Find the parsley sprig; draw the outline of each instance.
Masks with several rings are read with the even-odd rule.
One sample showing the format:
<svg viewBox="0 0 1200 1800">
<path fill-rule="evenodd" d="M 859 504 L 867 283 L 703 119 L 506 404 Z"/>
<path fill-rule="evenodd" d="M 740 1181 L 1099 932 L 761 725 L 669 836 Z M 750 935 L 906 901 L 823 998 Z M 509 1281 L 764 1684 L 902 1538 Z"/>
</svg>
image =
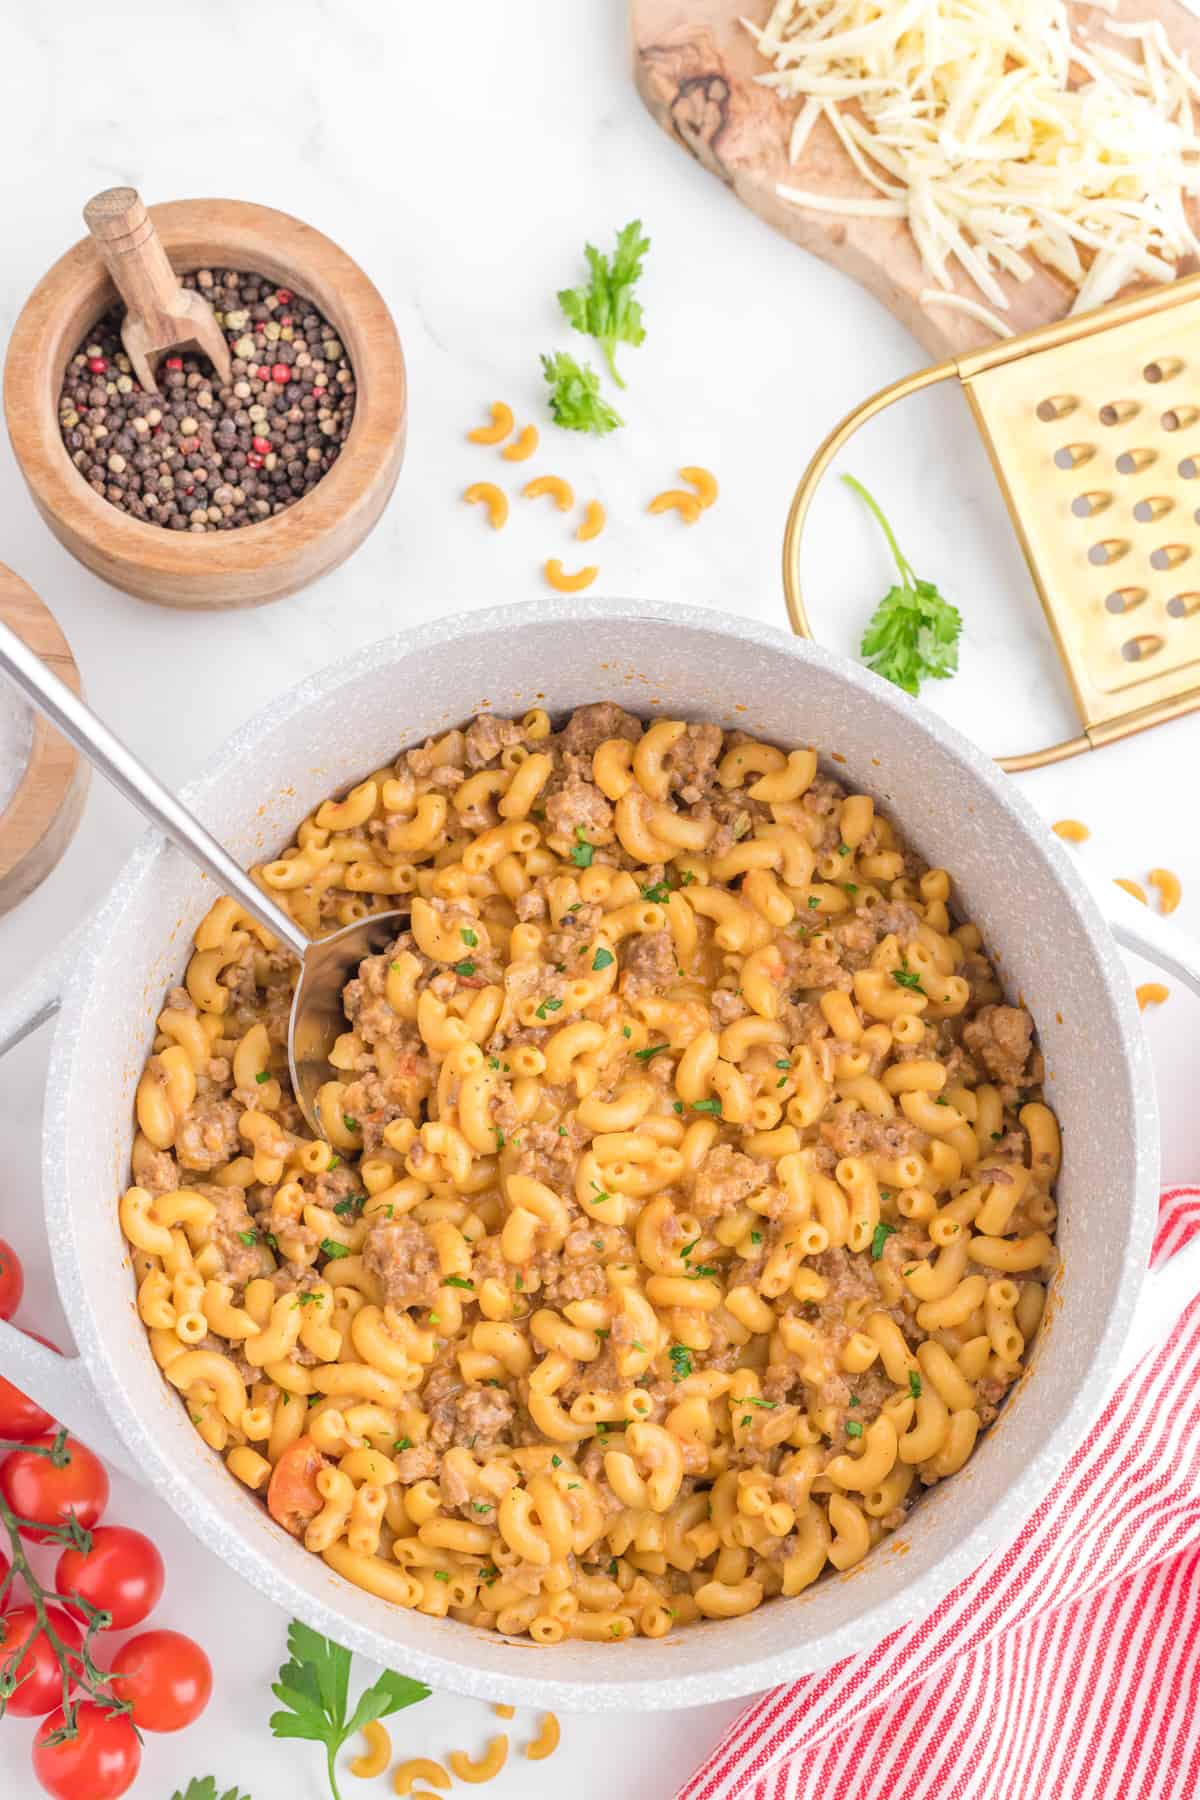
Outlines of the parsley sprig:
<svg viewBox="0 0 1200 1800">
<path fill-rule="evenodd" d="M 613 380 L 622 389 L 625 385 L 617 370 L 613 354 L 618 343 L 640 346 L 645 336 L 641 304 L 633 297 L 633 289 L 641 274 L 643 259 L 651 244 L 642 234 L 641 221 L 635 219 L 619 232 L 611 260 L 590 244 L 584 245 L 591 278 L 588 286 L 559 290 L 558 302 L 569 323 L 577 330 L 597 340 Z"/>
<path fill-rule="evenodd" d="M 935 583 L 919 580 L 901 551 L 887 519 L 867 489 L 848 473 L 841 477 L 870 510 L 883 531 L 901 579 L 889 589 L 877 607 L 863 635 L 860 652 L 869 669 L 916 697 L 923 679 L 947 679 L 958 671 L 958 643 L 962 626 L 960 611 L 941 596 Z"/>
<path fill-rule="evenodd" d="M 279 1738 L 301 1738 L 325 1745 L 328 1780 L 333 1800 L 340 1800 L 335 1771 L 336 1756 L 344 1743 L 367 1722 L 385 1717 L 429 1696 L 430 1690 L 424 1684 L 387 1670 L 361 1694 L 352 1712 L 347 1715 L 351 1653 L 294 1619 L 289 1626 L 287 1639 L 291 1660 L 281 1668 L 272 1692 L 286 1709 L 270 1715 L 271 1734 Z"/>
<path fill-rule="evenodd" d="M 541 359 L 544 375 L 550 389 L 549 406 L 555 422 L 563 428 L 604 435 L 622 426 L 625 422 L 601 394 L 599 377 L 589 364 L 581 365 L 567 353 L 558 352 L 553 355 L 543 355 Z"/>
<path fill-rule="evenodd" d="M 218 1796 L 216 1778 L 210 1775 L 202 1778 L 192 1778 L 184 1790 L 176 1790 L 171 1800 L 250 1800 L 250 1796 L 243 1793 L 236 1785 L 228 1789 L 222 1796 Z"/>
</svg>

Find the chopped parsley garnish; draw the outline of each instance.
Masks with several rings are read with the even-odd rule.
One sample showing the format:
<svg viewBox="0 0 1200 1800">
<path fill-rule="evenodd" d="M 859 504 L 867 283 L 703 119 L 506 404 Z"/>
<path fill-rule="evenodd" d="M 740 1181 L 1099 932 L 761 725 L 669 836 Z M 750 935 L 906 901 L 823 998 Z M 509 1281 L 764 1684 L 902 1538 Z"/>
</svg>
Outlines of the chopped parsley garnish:
<svg viewBox="0 0 1200 1800">
<path fill-rule="evenodd" d="M 858 1407 L 861 1403 L 859 1397 L 856 1395 L 851 1395 L 848 1402 L 851 1407 Z"/>
<path fill-rule="evenodd" d="M 871 1243 L 871 1260 L 877 1261 L 881 1259 L 887 1239 L 897 1228 L 882 1221 L 875 1226 Z"/>
<path fill-rule="evenodd" d="M 837 853 L 841 858 L 851 854 L 851 846 L 843 842 L 838 844 Z"/>
<path fill-rule="evenodd" d="M 402 1452 L 412 1448 L 412 1441 L 410 1437 L 404 1436 L 394 1442 L 393 1446 L 393 1450 L 397 1452 Z"/>
<path fill-rule="evenodd" d="M 612 965 L 615 960 L 614 954 L 603 945 L 597 948 L 591 967 L 593 971 L 600 971 Z"/>
<path fill-rule="evenodd" d="M 326 1168 L 326 1172 L 331 1172 L 341 1165 L 341 1158 L 336 1154 L 332 1154 Z"/>
<path fill-rule="evenodd" d="M 673 1104 L 673 1111 L 677 1114 L 682 1115 L 684 1109 L 682 1101 L 675 1101 Z"/>
<path fill-rule="evenodd" d="M 445 1570 L 434 1570 L 434 1578 L 441 1582 L 447 1583 L 451 1580 L 450 1572 Z"/>
<path fill-rule="evenodd" d="M 602 1240 L 593 1239 L 591 1240 L 593 1248 L 600 1252 L 603 1252 L 605 1248 L 604 1241 Z"/>
<path fill-rule="evenodd" d="M 594 1328 L 595 1334 L 598 1339 L 602 1341 L 606 1340 L 610 1334 L 610 1328 Z"/>
<path fill-rule="evenodd" d="M 476 971 L 476 965 L 474 961 L 468 960 L 462 960 L 454 965 L 454 973 L 461 977 L 470 977 L 475 975 Z"/>
<path fill-rule="evenodd" d="M 634 1052 L 635 1059 L 647 1062 L 657 1055 L 670 1049 L 670 1043 L 664 1043 L 646 1047 Z"/>
<path fill-rule="evenodd" d="M 320 1249 L 330 1261 L 345 1258 L 351 1254 L 349 1247 L 329 1238 L 325 1238 L 320 1241 Z"/>
<path fill-rule="evenodd" d="M 687 1271 L 686 1279 L 696 1280 L 707 1277 L 715 1277 L 719 1271 L 713 1266 L 703 1264 Z"/>
<path fill-rule="evenodd" d="M 790 1059 L 787 1058 L 777 1059 L 774 1066 L 778 1069 L 788 1071 L 791 1067 Z"/>
<path fill-rule="evenodd" d="M 632 1034 L 631 1027 L 627 1025 L 622 1027 L 622 1035 L 625 1039 L 629 1039 Z"/>
<path fill-rule="evenodd" d="M 742 1417 L 739 1422 L 741 1427 L 744 1428 L 749 1427 L 752 1423 L 752 1416 L 747 1414 Z"/>
<path fill-rule="evenodd" d="M 777 1402 L 758 1397 L 750 1397 L 748 1403 L 757 1407 L 770 1410 L 775 1409 Z"/>
<path fill-rule="evenodd" d="M 762 1241 L 762 1233 L 756 1230 L 752 1230 L 750 1234 L 750 1240 L 752 1244 L 760 1244 Z"/>
<path fill-rule="evenodd" d="M 563 1459 L 556 1453 L 552 1455 L 551 1462 L 553 1467 L 560 1467 Z"/>
<path fill-rule="evenodd" d="M 488 1066 L 493 1069 L 500 1069 L 500 1059 L 494 1055 L 489 1058 Z"/>
<path fill-rule="evenodd" d="M 472 1501 L 472 1509 L 476 1512 L 481 1514 L 492 1510 L 492 1503 L 488 1502 Z"/>
<path fill-rule="evenodd" d="M 240 1242 L 247 1247 L 253 1246 L 257 1241 L 257 1232 L 254 1228 L 237 1234 Z"/>
<path fill-rule="evenodd" d="M 808 908 L 814 910 L 818 908 L 820 904 L 819 896 L 815 895 L 809 895 L 807 901 Z"/>
<path fill-rule="evenodd" d="M 367 1195 L 354 1195 L 346 1198 L 336 1203 L 332 1209 L 338 1217 L 347 1218 L 353 1216 L 365 1203 Z"/>
<path fill-rule="evenodd" d="M 947 1101 L 943 1096 L 939 1095 L 935 1097 L 935 1104 L 944 1107 L 949 1106 Z"/>
<path fill-rule="evenodd" d="M 902 960 L 902 964 L 900 969 L 892 971 L 892 979 L 898 985 L 921 994 L 926 993 L 921 984 L 920 975 L 916 972 L 908 969 L 906 962 Z"/>
<path fill-rule="evenodd" d="M 841 884 L 844 892 L 850 897 L 854 897 L 858 891 L 858 884 L 847 882 Z"/>
<path fill-rule="evenodd" d="M 652 903 L 661 904 L 669 900 L 670 888 L 665 880 L 642 889 L 641 892 L 644 899 Z"/>
<path fill-rule="evenodd" d="M 680 1254 L 682 1259 L 686 1260 L 692 1251 L 700 1241 L 699 1237 L 691 1241 L 681 1249 Z"/>
<path fill-rule="evenodd" d="M 443 1278 L 442 1285 L 448 1286 L 474 1292 L 474 1287 L 471 1281 L 456 1275 L 452 1275 Z"/>
<path fill-rule="evenodd" d="M 692 1111 L 720 1116 L 722 1112 L 722 1106 L 719 1098 L 713 1097 L 691 1103 Z"/>
<path fill-rule="evenodd" d="M 851 1421 L 846 1424 L 845 1430 L 848 1438 L 861 1438 L 863 1435 L 864 1428 L 861 1422 L 857 1421 Z"/>
<path fill-rule="evenodd" d="M 351 1132 L 358 1132 L 360 1128 L 359 1122 L 353 1117 L 347 1114 L 343 1114 L 343 1123 L 346 1129 Z"/>
<path fill-rule="evenodd" d="M 911 1396 L 915 1399 L 921 1398 L 922 1393 L 922 1383 L 920 1375 L 915 1371 L 910 1370 L 908 1376 L 908 1383 Z"/>
<path fill-rule="evenodd" d="M 547 997 L 536 1009 L 536 1017 L 544 1020 L 550 1012 L 561 1010 L 563 1003 L 561 999 Z"/>
<path fill-rule="evenodd" d="M 575 840 L 570 852 L 571 861 L 577 868 L 588 868 L 592 866 L 594 858 L 594 847 L 584 837 L 582 827 L 576 827 Z"/>
<path fill-rule="evenodd" d="M 460 930 L 460 938 L 468 947 L 473 948 L 477 946 L 478 942 L 478 937 L 474 930 L 465 928 Z"/>
<path fill-rule="evenodd" d="M 677 1344 L 671 1346 L 668 1353 L 672 1368 L 674 1381 L 678 1383 L 688 1377 L 692 1373 L 693 1361 L 692 1350 L 682 1345 Z"/>
<path fill-rule="evenodd" d="M 256 1083 L 260 1085 L 264 1084 L 270 1080 L 270 1073 L 267 1069 L 256 1073 L 255 1078 Z"/>
<path fill-rule="evenodd" d="M 497 1152 L 505 1146 L 505 1137 L 503 1131 L 497 1128 L 496 1133 L 496 1146 Z"/>
</svg>

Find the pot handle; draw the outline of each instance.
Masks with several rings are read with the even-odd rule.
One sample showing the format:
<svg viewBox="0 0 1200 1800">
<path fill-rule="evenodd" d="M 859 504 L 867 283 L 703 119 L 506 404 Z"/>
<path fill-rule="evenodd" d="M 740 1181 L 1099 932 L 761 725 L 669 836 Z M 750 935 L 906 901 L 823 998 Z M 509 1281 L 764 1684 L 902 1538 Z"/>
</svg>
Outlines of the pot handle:
<svg viewBox="0 0 1200 1800">
<path fill-rule="evenodd" d="M 78 1354 L 59 1355 L 9 1323 L 0 1320 L 0 1372 L 107 1461 L 136 1477 L 130 1454 L 108 1419 L 107 1410 L 87 1367 Z M 35 970 L 25 985 L 0 1005 L 0 1057 L 57 1013 L 82 934 L 81 930 L 70 937 Z"/>
<path fill-rule="evenodd" d="M 1177 978 L 1200 997 L 1200 946 L 1182 931 L 1111 881 L 1107 881 L 1088 870 L 1081 870 L 1096 902 L 1118 943 L 1124 948 L 1144 957 L 1166 973 Z"/>
<path fill-rule="evenodd" d="M 1087 882 L 1118 943 L 1184 983 L 1194 993 L 1200 996 L 1200 946 L 1178 928 L 1112 882 L 1085 871 Z M 1117 1380 L 1123 1379 L 1143 1356 L 1166 1338 L 1187 1305 L 1200 1293 L 1200 1236 L 1148 1272 L 1118 1369 Z"/>
</svg>

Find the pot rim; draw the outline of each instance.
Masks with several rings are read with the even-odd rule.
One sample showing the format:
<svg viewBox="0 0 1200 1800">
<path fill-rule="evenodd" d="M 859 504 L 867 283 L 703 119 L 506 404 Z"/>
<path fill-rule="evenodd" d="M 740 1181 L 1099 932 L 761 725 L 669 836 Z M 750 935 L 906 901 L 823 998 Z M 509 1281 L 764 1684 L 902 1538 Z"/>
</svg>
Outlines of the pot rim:
<svg viewBox="0 0 1200 1800">
<path fill-rule="evenodd" d="M 969 769 L 995 803 L 1014 816 L 1052 871 L 1090 944 L 1111 1001 L 1136 1102 L 1135 1173 L 1125 1250 L 1129 1273 L 1106 1317 L 1091 1365 L 1070 1406 L 1047 1424 L 1040 1452 L 1027 1463 L 1014 1516 L 1010 1487 L 999 1491 L 974 1529 L 951 1544 L 933 1570 L 910 1584 L 899 1578 L 892 1593 L 845 1623 L 795 1646 L 703 1673 L 681 1674 L 659 1662 L 626 1679 L 594 1683 L 537 1675 L 524 1660 L 510 1675 L 473 1668 L 469 1627 L 461 1632 L 461 1660 L 404 1646 L 405 1671 L 434 1686 L 476 1697 L 579 1711 L 659 1711 L 746 1696 L 863 1652 L 938 1603 L 953 1586 L 1010 1543 L 1066 1464 L 1108 1395 L 1147 1269 L 1155 1221 L 1158 1178 L 1158 1117 L 1153 1068 L 1136 1004 L 1114 941 L 1083 879 L 1023 794 L 984 752 L 923 707 L 917 724 Z M 286 1604 L 298 1616 L 347 1647 L 386 1665 L 396 1659 L 397 1644 L 305 1592 L 271 1555 L 261 1552 L 184 1478 L 129 1400 L 93 1315 L 73 1227 L 66 1163 L 71 1067 L 92 969 L 108 953 L 111 929 L 149 865 L 170 846 L 153 830 L 141 838 L 102 905 L 86 924 L 53 1037 L 43 1132 L 43 1176 L 47 1224 L 63 1306 L 98 1392 L 138 1466 L 196 1536 L 246 1579 L 266 1592 L 287 1590 Z M 650 621 L 748 640 L 763 650 L 817 666 L 860 690 L 882 710 L 911 715 L 913 703 L 890 684 L 827 649 L 764 624 L 705 608 L 588 597 L 494 607 L 408 629 L 366 646 L 291 687 L 237 728 L 180 794 L 202 816 L 204 801 L 263 733 L 299 716 L 316 702 L 385 660 L 391 663 L 438 645 L 532 625 L 580 626 L 600 617 L 636 627 Z"/>
</svg>

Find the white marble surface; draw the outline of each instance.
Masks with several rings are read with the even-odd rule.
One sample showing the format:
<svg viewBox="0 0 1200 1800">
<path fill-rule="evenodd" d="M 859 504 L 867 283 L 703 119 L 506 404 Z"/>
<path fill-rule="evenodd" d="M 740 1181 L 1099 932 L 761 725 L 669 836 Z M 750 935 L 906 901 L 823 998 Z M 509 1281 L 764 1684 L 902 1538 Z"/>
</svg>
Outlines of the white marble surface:
<svg viewBox="0 0 1200 1800">
<path fill-rule="evenodd" d="M 681 598 L 784 624 L 778 565 L 784 510 L 794 482 L 824 431 L 863 394 L 918 364 L 916 346 L 872 301 L 768 232 L 651 126 L 632 90 L 619 0 L 520 0 L 453 7 L 215 0 L 199 10 L 116 0 L 100 14 L 74 0 L 51 6 L 11 11 L 0 69 L 0 118 L 9 153 L 0 161 L 0 336 L 5 336 L 30 286 L 80 230 L 79 207 L 92 190 L 123 180 L 150 200 L 218 193 L 279 205 L 329 232 L 365 265 L 393 307 L 408 358 L 412 411 L 408 463 L 380 528 L 348 567 L 298 598 L 258 611 L 201 617 L 158 610 L 110 590 L 73 563 L 39 524 L 5 444 L 0 449 L 0 555 L 43 593 L 68 633 L 93 703 L 169 781 L 183 780 L 231 728 L 277 689 L 398 624 L 541 591 L 540 560 L 576 550 L 549 503 L 517 506 L 500 537 L 457 499 L 466 481 L 513 472 L 462 438 L 494 397 L 543 424 L 544 450 L 529 469 L 556 469 L 608 503 L 611 523 L 596 548 L 604 589 L 664 605 Z M 869 431 L 850 463 L 886 501 L 912 562 L 958 601 L 967 617 L 961 675 L 930 701 L 997 753 L 1068 735 L 1072 713 L 1041 618 L 966 411 L 953 393 L 918 402 Z M 161 1621 L 193 1631 L 214 1654 L 218 1691 L 204 1723 L 178 1739 L 150 1740 L 136 1794 L 165 1799 L 174 1783 L 210 1770 L 262 1800 L 323 1795 L 318 1752 L 268 1738 L 269 1682 L 282 1655 L 284 1621 L 187 1536 L 163 1504 L 118 1481 L 111 1514 L 155 1533 L 171 1570 Z M 1200 924 L 1200 857 L 1188 804 L 1200 748 L 1197 717 L 1023 781 L 1044 816 L 1079 815 L 1095 832 L 1082 854 L 1102 872 L 1134 875 L 1166 862 L 1184 877 L 1183 926 Z M 584 236 L 601 241 L 639 214 L 654 241 L 644 286 L 649 338 L 625 357 L 627 430 L 601 442 L 555 432 L 543 418 L 538 352 L 560 346 L 587 354 L 558 318 L 554 290 L 577 277 Z M 665 1800 L 736 1709 L 726 1706 L 644 1721 L 566 1720 L 561 1752 L 541 1769 L 517 1761 L 488 1792 L 506 1800 L 557 1793 Z M 95 903 L 140 828 L 128 809 L 96 783 L 73 849 L 36 897 L 0 925 L 0 984 L 7 987 Z M 37 1133 L 46 1039 L 18 1051 L 0 1072 L 0 1230 L 19 1246 L 31 1278 L 23 1321 L 63 1334 L 39 1229 Z M 806 579 L 815 622 L 825 640 L 849 651 L 890 575 L 882 548 L 846 494 L 818 503 Z M 1166 1177 L 1195 1176 L 1200 1160 L 1190 1067 L 1198 1005 L 1181 992 L 1148 1021 L 1164 1100 Z M 396 1745 L 433 1754 L 488 1734 L 486 1709 L 443 1695 L 397 1723 Z M 719 472 L 722 502 L 695 530 L 644 516 L 645 500 L 692 460 Z M 0 1730 L 0 1792 L 32 1795 L 24 1721 Z"/>
</svg>

